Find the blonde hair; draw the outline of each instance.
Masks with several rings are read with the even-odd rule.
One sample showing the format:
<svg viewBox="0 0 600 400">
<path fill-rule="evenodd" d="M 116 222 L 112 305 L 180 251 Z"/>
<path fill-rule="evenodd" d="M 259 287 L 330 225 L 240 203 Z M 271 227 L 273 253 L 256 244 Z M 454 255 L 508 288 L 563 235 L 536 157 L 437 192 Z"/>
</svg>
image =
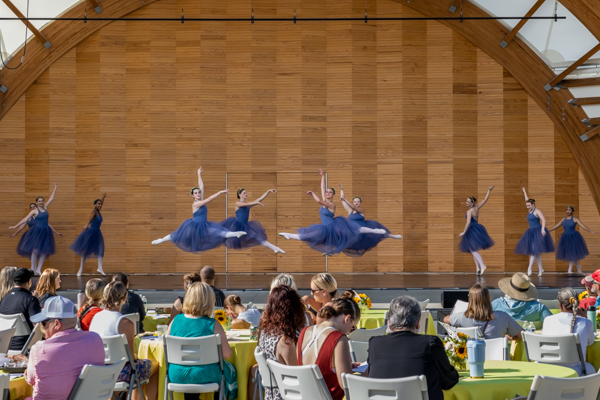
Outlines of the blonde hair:
<svg viewBox="0 0 600 400">
<path fill-rule="evenodd" d="M 212 288 L 207 284 L 203 282 L 197 282 L 192 284 L 188 290 L 184 299 L 182 313 L 194 316 L 205 316 L 212 317 L 215 305 L 215 294 Z"/>
<path fill-rule="evenodd" d="M 283 285 L 288 286 L 296 291 L 297 289 L 295 282 L 293 278 L 290 274 L 281 273 L 276 277 L 272 280 L 270 288 L 271 291 L 275 288 Z"/>
<path fill-rule="evenodd" d="M 320 273 L 315 275 L 311 278 L 311 282 L 315 284 L 320 290 L 326 290 L 333 298 L 337 298 L 337 282 L 333 276 L 328 273 Z"/>
<path fill-rule="evenodd" d="M 87 298 L 87 302 L 90 304 L 98 300 L 103 299 L 104 295 L 104 291 L 106 284 L 102 279 L 98 278 L 93 278 L 86 283 L 85 292 Z"/>
<path fill-rule="evenodd" d="M 42 274 L 36 287 L 40 297 L 41 296 L 46 293 L 51 293 L 49 294 L 56 295 L 56 281 L 60 274 L 59 270 L 48 268 L 42 272 Z"/>
<path fill-rule="evenodd" d="M 465 317 L 480 321 L 487 321 L 494 320 L 494 314 L 491 302 L 489 290 L 484 286 L 478 283 L 472 286 L 469 291 L 468 309 L 464 314 Z"/>
<path fill-rule="evenodd" d="M 237 306 L 241 306 L 243 307 L 241 300 L 241 299 L 238 295 L 232 294 L 226 297 L 224 301 L 224 305 L 227 306 L 233 307 Z"/>
<path fill-rule="evenodd" d="M 14 277 L 16 270 L 17 272 L 17 267 L 13 266 L 5 266 L 0 272 L 0 300 L 5 296 L 11 291 L 14 286 Z"/>
<path fill-rule="evenodd" d="M 101 304 L 105 309 L 113 307 L 117 307 L 121 305 L 122 300 L 127 298 L 128 292 L 126 286 L 122 282 L 118 281 L 112 281 L 104 287 L 103 298 Z"/>
</svg>

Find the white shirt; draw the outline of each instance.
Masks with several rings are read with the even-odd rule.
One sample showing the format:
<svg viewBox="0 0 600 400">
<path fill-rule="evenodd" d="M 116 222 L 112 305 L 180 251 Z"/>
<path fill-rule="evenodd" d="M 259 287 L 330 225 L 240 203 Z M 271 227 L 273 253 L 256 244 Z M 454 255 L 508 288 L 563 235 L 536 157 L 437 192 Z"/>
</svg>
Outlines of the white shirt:
<svg viewBox="0 0 600 400">
<path fill-rule="evenodd" d="M 250 325 L 258 327 L 260 326 L 260 324 L 261 315 L 260 311 L 254 308 L 248 308 L 247 310 L 239 314 L 237 318 L 245 321 L 249 323 Z"/>
<path fill-rule="evenodd" d="M 94 316 L 90 325 L 89 331 L 94 332 L 98 334 L 102 337 L 112 336 L 119 335 L 118 329 L 120 321 L 124 318 L 122 313 L 117 311 L 113 311 L 103 310 Z"/>
</svg>

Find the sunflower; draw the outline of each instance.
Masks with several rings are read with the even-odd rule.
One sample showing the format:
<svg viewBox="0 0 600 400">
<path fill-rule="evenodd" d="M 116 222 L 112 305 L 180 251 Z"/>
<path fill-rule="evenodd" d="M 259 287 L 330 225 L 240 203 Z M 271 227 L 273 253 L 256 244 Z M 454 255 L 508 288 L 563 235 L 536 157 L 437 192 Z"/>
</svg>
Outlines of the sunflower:
<svg viewBox="0 0 600 400">
<path fill-rule="evenodd" d="M 214 315 L 215 315 L 215 319 L 220 323 L 223 324 L 227 322 L 228 318 L 224 310 L 220 310 L 215 310 Z"/>
<path fill-rule="evenodd" d="M 589 297 L 588 291 L 583 291 L 578 297 L 579 301 L 580 301 L 585 298 Z"/>
<path fill-rule="evenodd" d="M 360 300 L 365 299 L 367 298 L 366 294 L 362 293 L 364 294 L 359 294 L 359 297 L 362 299 Z"/>
<path fill-rule="evenodd" d="M 457 337 L 460 339 L 467 339 L 468 337 L 469 336 L 461 332 L 457 332 Z"/>
<path fill-rule="evenodd" d="M 356 303 L 360 304 L 360 298 L 358 297 L 354 297 L 353 299 Z"/>
<path fill-rule="evenodd" d="M 367 300 L 366 304 L 369 309 L 372 307 L 372 303 L 370 299 L 368 297 Z"/>
<path fill-rule="evenodd" d="M 461 345 L 456 347 L 456 354 L 458 358 L 462 360 L 463 359 L 467 356 L 467 352 L 466 343 L 462 343 Z"/>
</svg>

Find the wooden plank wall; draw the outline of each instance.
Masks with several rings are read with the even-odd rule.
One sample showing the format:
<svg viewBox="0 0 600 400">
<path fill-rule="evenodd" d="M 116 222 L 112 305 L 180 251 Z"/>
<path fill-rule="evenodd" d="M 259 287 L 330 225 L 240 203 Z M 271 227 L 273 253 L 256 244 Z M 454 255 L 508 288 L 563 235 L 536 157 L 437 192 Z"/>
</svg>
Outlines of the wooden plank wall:
<svg viewBox="0 0 600 400">
<path fill-rule="evenodd" d="M 496 186 L 480 218 L 497 244 L 482 255 L 491 272 L 525 270 L 528 258 L 512 254 L 515 243 L 526 228 L 526 212 L 520 188 L 525 185 L 551 224 L 563 217 L 566 204 L 574 205 L 580 218 L 593 229 L 600 230 L 600 218 L 585 181 L 569 151 L 546 115 L 507 72 L 478 48 L 448 28 L 434 21 L 368 22 L 257 23 L 248 25 L 234 22 L 169 24 L 120 22 L 110 24 L 74 48 L 50 68 L 33 84 L 0 123 L 0 226 L 11 226 L 26 214 L 27 205 L 39 195 L 48 196 L 55 181 L 60 184 L 55 202 L 50 208 L 50 222 L 64 236 L 57 238 L 57 253 L 45 265 L 75 273 L 79 260 L 67 249 L 83 226 L 96 198 L 107 192 L 103 229 L 107 247 L 105 270 L 135 272 L 185 272 L 210 263 L 220 272 L 225 272 L 225 249 L 197 255 L 184 253 L 168 243 L 154 248 L 149 242 L 172 231 L 191 213 L 189 191 L 196 183 L 195 170 L 202 164 L 207 195 L 229 186 L 231 193 L 209 204 L 209 219 L 218 221 L 233 215 L 236 189 L 244 186 L 253 200 L 272 187 L 279 190 L 251 212 L 268 230 L 269 240 L 288 252 L 277 257 L 263 247 L 228 254 L 229 273 L 314 272 L 325 270 L 326 259 L 303 244 L 277 237 L 276 233 L 319 222 L 318 207 L 305 192 L 319 189 L 318 167 L 328 171 L 329 186 L 344 185 L 347 197 L 362 196 L 368 219 L 377 219 L 405 239 L 387 241 L 362 258 L 335 257 L 327 260 L 329 271 L 354 273 L 474 271 L 472 257 L 457 251 L 458 233 L 464 228 L 465 199 L 471 195 L 483 200 L 488 186 Z M 248 16 L 248 3 L 237 0 L 222 2 L 189 0 L 157 2 L 133 13 L 141 17 L 177 15 L 183 6 L 186 16 Z M 420 16 L 416 12 L 391 0 L 369 1 L 369 15 Z M 17 242 L 5 228 L 0 234 L 0 265 L 29 265 L 13 252 Z M 363 2 L 327 1 L 327 15 L 362 15 Z M 274 7 L 270 0 L 255 1 L 255 16 L 291 16 L 291 5 Z M 298 16 L 322 16 L 324 2 L 307 0 L 297 3 Z M 592 256 L 582 264 L 589 270 L 600 260 L 600 238 L 585 233 Z M 547 254 L 543 262 L 547 271 L 565 270 L 566 265 Z M 95 270 L 95 261 L 89 261 L 88 271 Z M 338 215 L 346 213 L 338 201 Z"/>
</svg>

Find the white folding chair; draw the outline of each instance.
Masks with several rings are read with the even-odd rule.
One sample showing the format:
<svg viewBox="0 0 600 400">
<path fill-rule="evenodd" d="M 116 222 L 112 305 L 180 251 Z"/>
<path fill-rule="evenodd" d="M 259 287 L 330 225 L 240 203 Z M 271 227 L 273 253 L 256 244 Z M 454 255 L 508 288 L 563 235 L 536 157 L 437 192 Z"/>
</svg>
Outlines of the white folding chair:
<svg viewBox="0 0 600 400">
<path fill-rule="evenodd" d="M 378 328 L 372 329 L 358 329 L 348 335 L 348 339 L 355 341 L 367 342 L 371 337 L 385 335 L 387 329 L 387 325 Z"/>
<path fill-rule="evenodd" d="M 501 338 L 491 339 L 485 339 L 485 360 L 498 360 L 503 361 L 508 360 L 508 340 L 505 336 Z"/>
<path fill-rule="evenodd" d="M 256 383 L 253 398 L 255 400 L 257 399 L 257 395 L 260 400 L 263 400 L 263 390 L 266 388 L 271 389 L 277 387 L 275 379 L 271 372 L 267 363 L 267 359 L 264 353 L 260 351 L 256 347 L 254 354 L 258 367 L 256 374 L 254 378 Z"/>
<path fill-rule="evenodd" d="M 465 334 L 469 338 L 482 339 L 483 335 L 479 327 L 458 327 L 457 326 L 456 331 Z"/>
<path fill-rule="evenodd" d="M 9 389 L 10 381 L 10 374 L 0 374 L 0 393 L 2 400 L 10 400 L 10 387 Z"/>
<path fill-rule="evenodd" d="M 333 400 L 326 385 L 318 365 L 294 366 L 284 365 L 272 360 L 266 360 L 275 378 L 281 396 L 283 400 Z"/>
<path fill-rule="evenodd" d="M 139 327 L 140 317 L 139 313 L 132 313 L 128 314 L 124 314 L 123 317 L 128 319 L 133 322 L 135 331 L 135 335 L 138 335 L 139 333 Z"/>
<path fill-rule="evenodd" d="M 430 299 L 427 299 L 423 301 L 418 301 L 421 311 L 427 310 L 426 309 L 427 307 L 430 302 Z"/>
<path fill-rule="evenodd" d="M 404 378 L 388 379 L 377 379 L 342 373 L 342 381 L 346 400 L 366 400 L 397 399 L 428 400 L 428 390 L 426 377 L 423 375 Z"/>
<path fill-rule="evenodd" d="M 111 398 L 113 394 L 114 387 L 117 381 L 119 375 L 125 364 L 126 359 L 124 358 L 118 362 L 111 365 L 101 366 L 86 364 L 83 368 L 67 400 L 107 400 Z"/>
<path fill-rule="evenodd" d="M 23 354 L 27 355 L 33 345 L 44 338 L 44 334 L 41 329 L 42 327 L 41 323 L 39 323 L 34 326 L 34 328 L 29 336 L 20 353 Z"/>
<path fill-rule="evenodd" d="M 184 393 L 206 393 L 219 392 L 219 399 L 224 399 L 224 388 L 225 382 L 220 334 L 201 337 L 179 337 L 168 335 L 163 336 L 164 352 L 166 365 L 165 386 L 165 394 L 163 398 L 173 400 L 173 392 Z M 221 378 L 220 383 L 194 384 L 179 384 L 170 382 L 168 372 L 169 364 L 173 364 L 189 366 L 205 365 L 219 363 L 221 374 Z"/>
<path fill-rule="evenodd" d="M 105 353 L 105 364 L 109 365 L 120 362 L 121 359 L 125 358 L 130 364 L 132 370 L 130 382 L 116 382 L 113 390 L 118 392 L 129 391 L 128 397 L 129 399 L 133 390 L 138 389 L 142 400 L 146 399 L 141 386 L 148 383 L 149 379 L 140 382 L 136 367 L 135 362 L 125 335 L 123 334 L 111 336 L 102 337 Z"/>
<path fill-rule="evenodd" d="M 353 362 L 363 362 L 367 361 L 368 357 L 369 342 L 349 341 L 350 352 L 351 354 L 351 358 Z"/>
<path fill-rule="evenodd" d="M 538 303 L 539 302 L 543 304 L 549 309 L 557 309 L 559 308 L 557 299 L 552 300 L 548 300 L 538 299 Z"/>
<path fill-rule="evenodd" d="M 578 333 L 562 335 L 542 335 L 529 332 L 522 332 L 523 341 L 525 346 L 528 361 L 533 361 L 552 364 L 573 363 L 580 363 L 582 368 L 582 374 L 587 376 L 585 361 L 580 343 L 580 339 Z"/>
<path fill-rule="evenodd" d="M 420 323 L 418 333 L 421 334 L 426 334 L 428 326 L 430 313 L 429 311 L 422 311 L 421 314 Z"/>
<path fill-rule="evenodd" d="M 530 389 L 528 400 L 565 400 L 569 399 L 586 400 L 597 400 L 600 395 L 600 374 L 592 374 L 588 376 L 575 378 L 558 378 L 543 376 L 535 376 Z"/>
<path fill-rule="evenodd" d="M 20 314 L 0 314 L 0 329 L 5 330 L 3 329 L 15 328 L 16 330 L 12 337 L 19 336 L 27 336 L 31 334 L 31 330 L 23 314 L 19 313 Z M 7 354 L 21 354 L 21 350 L 9 350 Z"/>
<path fill-rule="evenodd" d="M 14 328 L 8 328 L 1 330 L 0 331 L 0 353 L 5 354 L 7 353 L 10 346 L 11 340 L 14 335 L 16 328 L 12 327 Z"/>
</svg>

